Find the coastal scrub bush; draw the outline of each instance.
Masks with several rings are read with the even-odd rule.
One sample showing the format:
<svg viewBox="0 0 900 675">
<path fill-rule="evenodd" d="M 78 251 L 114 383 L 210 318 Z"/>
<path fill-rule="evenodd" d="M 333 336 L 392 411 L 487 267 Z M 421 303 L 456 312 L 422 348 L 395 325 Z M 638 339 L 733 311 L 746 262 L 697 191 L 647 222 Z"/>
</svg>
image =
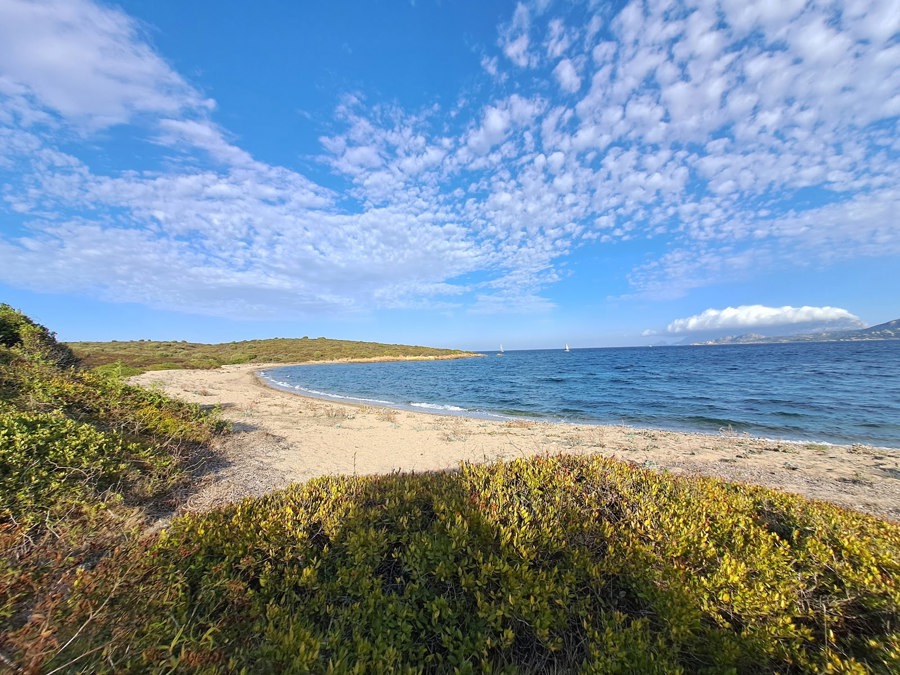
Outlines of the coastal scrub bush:
<svg viewBox="0 0 900 675">
<path fill-rule="evenodd" d="M 71 349 L 66 345 L 57 341 L 54 334 L 44 327 L 5 303 L 0 304 L 0 363 L 11 361 L 11 354 L 34 360 L 44 361 L 60 367 L 71 367 L 77 363 L 77 359 Z"/>
<path fill-rule="evenodd" d="M 115 377 L 121 379 L 130 377 L 143 373 L 143 369 L 124 365 L 120 360 L 116 362 L 110 363 L 95 367 L 93 371 L 99 375 Z"/>
<path fill-rule="evenodd" d="M 62 415 L 49 413 L 0 412 L 0 518 L 9 518 L 22 525 L 44 522 L 49 514 L 74 502 L 89 499 L 99 501 L 108 495 L 119 495 L 125 490 L 134 494 L 139 483 L 143 489 L 139 492 L 150 495 L 158 491 L 153 487 L 154 479 L 165 477 L 167 467 L 174 462 L 171 454 L 125 441 L 121 435 L 103 432 L 88 424 L 77 422 Z"/>
<path fill-rule="evenodd" d="M 145 509 L 172 509 L 174 490 L 188 481 L 192 462 L 222 426 L 214 415 L 205 414 L 196 406 L 169 399 L 161 393 L 128 386 L 120 378 L 79 370 L 69 349 L 57 343 L 52 333 L 6 305 L 0 305 L 0 670 L 38 672 L 42 662 L 61 651 L 55 623 L 67 604 L 80 576 L 117 550 L 132 550 L 146 521 Z"/>
<path fill-rule="evenodd" d="M 187 445 L 207 442 L 220 426 L 218 422 L 201 410 L 199 406 L 172 399 L 160 392 L 129 385 L 117 377 L 78 369 L 62 370 L 46 363 L 22 362 L 0 370 L 0 388 L 4 393 L 2 406 L 24 411 L 41 412 L 55 411 L 69 418 L 91 424 L 103 430 L 119 433 L 126 437 L 163 446 L 172 451 L 184 449 Z"/>
<path fill-rule="evenodd" d="M 670 477 L 604 457 L 536 457 L 486 466 L 466 465 L 456 472 L 378 477 L 328 477 L 208 513 L 182 517 L 144 550 L 129 552 L 85 575 L 61 634 L 73 636 L 73 653 L 87 654 L 80 667 L 90 671 L 277 672 L 638 672 L 642 673 L 897 672 L 900 668 L 900 529 L 895 523 L 772 491 L 709 479 Z M 109 578 L 124 566 L 132 570 L 134 581 L 111 595 Z M 86 607 L 95 619 L 85 628 Z"/>
</svg>

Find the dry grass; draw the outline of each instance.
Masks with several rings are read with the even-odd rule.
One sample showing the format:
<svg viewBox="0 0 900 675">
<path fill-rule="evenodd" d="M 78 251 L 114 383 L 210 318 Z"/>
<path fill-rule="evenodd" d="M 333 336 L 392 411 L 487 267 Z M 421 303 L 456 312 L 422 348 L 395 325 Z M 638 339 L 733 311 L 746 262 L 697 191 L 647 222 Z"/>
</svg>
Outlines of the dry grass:
<svg viewBox="0 0 900 675">
<path fill-rule="evenodd" d="M 439 423 L 442 428 L 441 438 L 446 441 L 451 442 L 462 442 L 468 439 L 470 435 L 470 431 L 466 427 L 464 418 L 446 418 Z"/>
<path fill-rule="evenodd" d="M 377 410 L 376 417 L 379 421 L 387 422 L 392 423 L 396 423 L 398 418 L 399 413 L 396 409 L 386 408 L 381 408 Z"/>
<path fill-rule="evenodd" d="M 517 429 L 532 429 L 537 426 L 537 422 L 530 420 L 511 420 L 505 423 L 506 428 Z"/>
</svg>

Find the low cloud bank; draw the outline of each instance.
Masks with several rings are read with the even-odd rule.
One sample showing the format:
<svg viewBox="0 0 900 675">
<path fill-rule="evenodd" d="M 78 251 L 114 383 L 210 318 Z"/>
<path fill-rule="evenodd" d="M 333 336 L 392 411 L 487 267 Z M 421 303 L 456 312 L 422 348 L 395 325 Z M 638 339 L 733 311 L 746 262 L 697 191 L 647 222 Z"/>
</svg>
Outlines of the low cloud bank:
<svg viewBox="0 0 900 675">
<path fill-rule="evenodd" d="M 830 306 L 820 307 L 805 306 L 801 307 L 769 307 L 761 305 L 744 305 L 719 309 L 708 309 L 699 314 L 675 320 L 668 325 L 667 331 L 674 334 L 699 331 L 707 331 L 736 328 L 743 329 L 798 324 L 839 322 L 860 327 L 866 326 L 858 317 L 844 309 Z"/>
</svg>

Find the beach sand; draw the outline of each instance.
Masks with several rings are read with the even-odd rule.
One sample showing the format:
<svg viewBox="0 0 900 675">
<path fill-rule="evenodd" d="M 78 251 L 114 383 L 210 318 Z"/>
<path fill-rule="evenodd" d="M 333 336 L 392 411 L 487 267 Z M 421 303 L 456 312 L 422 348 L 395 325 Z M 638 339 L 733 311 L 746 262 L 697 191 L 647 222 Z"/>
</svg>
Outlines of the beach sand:
<svg viewBox="0 0 900 675">
<path fill-rule="evenodd" d="M 900 521 L 900 450 L 868 447 L 781 442 L 737 435 L 686 433 L 617 426 L 576 425 L 519 420 L 496 421 L 331 402 L 274 389 L 261 382 L 256 372 L 283 364 L 228 365 L 214 370 L 151 371 L 129 379 L 130 383 L 159 388 L 174 397 L 206 406 L 220 405 L 224 417 L 233 423 L 234 432 L 217 443 L 222 460 L 202 476 L 179 511 L 202 510 L 319 476 L 342 474 L 385 474 L 393 472 L 419 472 L 455 468 L 462 462 L 487 462 L 541 454 L 574 454 L 597 453 L 673 474 L 704 475 L 771 487 Z"/>
</svg>

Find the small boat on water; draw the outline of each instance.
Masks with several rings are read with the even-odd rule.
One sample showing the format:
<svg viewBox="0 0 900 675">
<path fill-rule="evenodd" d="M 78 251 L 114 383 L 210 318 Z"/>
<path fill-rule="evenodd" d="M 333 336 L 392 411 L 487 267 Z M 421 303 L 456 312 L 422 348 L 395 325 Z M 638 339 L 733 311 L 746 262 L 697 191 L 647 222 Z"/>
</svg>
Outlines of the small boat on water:
<svg viewBox="0 0 900 675">
<path fill-rule="evenodd" d="M 503 356 L 504 354 L 504 349 L 502 344 L 501 342 L 499 352 L 495 355 L 499 356 Z"/>
<path fill-rule="evenodd" d="M 566 352 L 570 352 L 571 351 L 569 347 L 568 342 L 567 344 L 566 342 L 564 351 Z"/>
</svg>

